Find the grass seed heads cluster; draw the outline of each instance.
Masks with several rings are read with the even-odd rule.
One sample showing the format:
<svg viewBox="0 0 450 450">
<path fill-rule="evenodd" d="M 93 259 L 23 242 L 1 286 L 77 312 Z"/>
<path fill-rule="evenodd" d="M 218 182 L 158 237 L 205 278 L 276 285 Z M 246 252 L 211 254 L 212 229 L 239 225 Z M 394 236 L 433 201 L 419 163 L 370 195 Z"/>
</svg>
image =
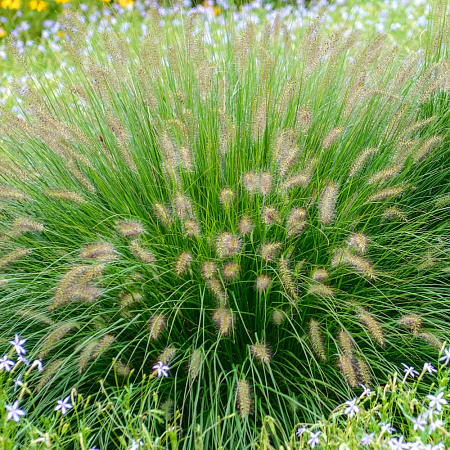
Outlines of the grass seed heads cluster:
<svg viewBox="0 0 450 450">
<path fill-rule="evenodd" d="M 89 391 L 95 379 L 151 373 L 155 364 L 170 365 L 170 376 L 155 380 L 161 400 L 169 399 L 181 414 L 183 427 L 215 410 L 216 416 L 236 412 L 236 421 L 268 414 L 292 426 L 311 399 L 318 409 L 329 410 L 353 390 L 382 378 L 405 356 L 420 361 L 437 352 L 449 335 L 442 318 L 450 312 L 450 303 L 441 290 L 449 271 L 443 272 L 444 227 L 426 227 L 429 215 L 447 203 L 425 207 L 417 195 L 421 185 L 433 186 L 433 161 L 447 139 L 439 116 L 422 107 L 450 85 L 446 64 L 408 64 L 409 58 L 393 60 L 381 36 L 365 43 L 346 33 L 323 37 L 319 19 L 293 37 L 278 27 L 255 27 L 250 21 L 242 31 L 227 27 L 222 52 L 211 51 L 194 32 L 198 25 L 192 17 L 170 33 L 154 19 L 143 45 L 136 46 L 113 33 L 90 43 L 92 51 L 85 52 L 87 36 L 82 24 L 70 14 L 63 22 L 71 41 L 65 45 L 77 70 L 65 80 L 64 95 L 57 98 L 46 83 L 27 89 L 22 106 L 23 118 L 2 112 L 1 210 L 2 330 L 24 330 L 46 365 L 40 381 L 33 388 L 41 399 L 62 397 L 65 384 Z M 286 418 L 289 404 L 295 415 Z"/>
</svg>

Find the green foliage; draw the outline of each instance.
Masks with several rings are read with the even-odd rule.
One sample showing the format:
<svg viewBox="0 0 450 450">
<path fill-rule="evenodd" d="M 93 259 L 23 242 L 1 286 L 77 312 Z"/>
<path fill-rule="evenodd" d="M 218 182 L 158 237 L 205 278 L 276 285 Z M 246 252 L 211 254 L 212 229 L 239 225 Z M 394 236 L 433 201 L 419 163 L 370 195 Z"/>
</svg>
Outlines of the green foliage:
<svg viewBox="0 0 450 450">
<path fill-rule="evenodd" d="M 142 46 L 112 34 L 91 42 L 93 52 L 85 52 L 86 30 L 70 15 L 64 22 L 72 44 L 66 48 L 77 71 L 66 75 L 64 94 L 58 98 L 43 78 L 25 93 L 21 119 L 2 111 L 1 169 L 2 287 L 0 332 L 7 340 L 14 331 L 27 335 L 32 350 L 45 360 L 43 376 L 28 381 L 34 404 L 30 417 L 48 414 L 55 400 L 74 387 L 87 395 L 97 390 L 96 379 L 114 387 L 118 377 L 149 380 L 148 392 L 158 392 L 157 409 L 173 404 L 184 448 L 195 448 L 201 438 L 204 448 L 248 448 L 260 437 L 260 426 L 278 426 L 287 437 L 299 421 L 313 421 L 329 413 L 363 383 L 382 382 L 405 359 L 413 364 L 435 359 L 449 333 L 448 256 L 449 223 L 447 198 L 450 169 L 446 121 L 448 77 L 445 63 L 426 64 L 410 57 L 393 59 L 381 36 L 362 43 L 344 32 L 325 39 L 318 20 L 292 40 L 278 20 L 274 28 L 249 25 L 241 32 L 226 27 L 227 42 L 212 51 L 194 32 L 197 22 L 190 16 L 179 29 L 159 28 L 156 16 Z M 168 378 L 155 377 L 154 364 L 159 361 L 170 366 Z M 169 419 L 154 428 L 161 436 L 173 423 Z"/>
</svg>

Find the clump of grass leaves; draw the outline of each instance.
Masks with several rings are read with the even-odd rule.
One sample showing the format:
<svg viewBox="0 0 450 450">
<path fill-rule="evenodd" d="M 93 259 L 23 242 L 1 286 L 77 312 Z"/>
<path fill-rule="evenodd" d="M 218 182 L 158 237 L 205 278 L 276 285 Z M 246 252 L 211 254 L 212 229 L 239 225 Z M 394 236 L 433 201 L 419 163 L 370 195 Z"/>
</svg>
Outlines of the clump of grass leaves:
<svg viewBox="0 0 450 450">
<path fill-rule="evenodd" d="M 66 74 L 60 97 L 46 80 L 34 77 L 35 85 L 17 93 L 23 98 L 21 119 L 2 111 L 1 166 L 2 288 L 0 329 L 5 338 L 16 332 L 24 333 L 46 363 L 45 383 L 31 381 L 38 414 L 71 387 L 87 392 L 98 387 L 93 381 L 148 375 L 158 360 L 170 366 L 169 378 L 152 378 L 162 401 L 169 401 L 178 412 L 184 440 L 190 449 L 198 426 L 210 430 L 202 438 L 207 445 L 246 445 L 263 416 L 270 415 L 290 430 L 297 421 L 320 417 L 363 385 L 383 380 L 399 361 L 422 361 L 435 356 L 449 335 L 448 256 L 448 221 L 445 178 L 449 173 L 445 91 L 450 81 L 446 63 L 425 63 L 418 57 L 394 55 L 382 35 L 362 43 L 354 33 L 322 34 L 319 18 L 293 39 L 281 21 L 257 26 L 250 23 L 240 32 L 229 26 L 216 31 L 217 48 L 205 45 L 196 29 L 202 25 L 190 16 L 179 29 L 160 28 L 156 14 L 144 43 L 111 33 L 92 40 L 74 16 L 65 17 L 66 48 L 76 72 Z M 217 417 L 228 417 L 217 426 Z"/>
</svg>

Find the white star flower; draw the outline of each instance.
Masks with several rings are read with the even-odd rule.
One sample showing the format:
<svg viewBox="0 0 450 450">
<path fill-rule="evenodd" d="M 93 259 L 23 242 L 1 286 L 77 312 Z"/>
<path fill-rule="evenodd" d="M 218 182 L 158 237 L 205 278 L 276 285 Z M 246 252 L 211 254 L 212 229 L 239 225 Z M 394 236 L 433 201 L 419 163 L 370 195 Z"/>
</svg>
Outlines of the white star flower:
<svg viewBox="0 0 450 450">
<path fill-rule="evenodd" d="M 361 395 L 361 397 L 367 396 L 367 397 L 371 395 L 372 392 L 370 388 L 366 387 L 365 385 L 360 383 L 360 385 L 363 389 L 363 391 Z"/>
<path fill-rule="evenodd" d="M 306 430 L 306 428 L 304 427 L 299 427 L 296 432 L 297 437 L 300 437 Z"/>
<path fill-rule="evenodd" d="M 398 450 L 409 449 L 410 444 L 405 442 L 404 441 L 404 436 L 400 436 L 399 438 L 392 438 L 389 443 L 390 447 L 391 450 Z"/>
<path fill-rule="evenodd" d="M 381 422 L 377 424 L 382 427 L 381 432 L 382 435 L 385 432 L 389 432 L 387 433 L 391 434 L 397 430 L 393 427 L 392 427 L 390 423 L 387 423 Z"/>
<path fill-rule="evenodd" d="M 19 362 L 19 361 L 24 363 L 24 364 L 28 366 L 30 364 L 28 360 L 22 355 L 20 355 L 19 357 L 18 355 L 17 362 Z"/>
<path fill-rule="evenodd" d="M 431 374 L 438 371 L 436 369 L 431 363 L 424 363 L 423 370 L 426 371 Z"/>
<path fill-rule="evenodd" d="M 17 424 L 19 421 L 21 416 L 25 415 L 25 412 L 21 409 L 18 408 L 19 404 L 19 402 L 17 399 L 12 406 L 10 405 L 5 405 L 6 410 L 8 411 L 7 416 L 7 420 L 11 420 L 12 418 Z"/>
<path fill-rule="evenodd" d="M 168 372 L 167 372 L 170 368 L 169 366 L 165 365 L 164 365 L 162 361 L 160 361 L 151 368 L 157 370 L 157 372 L 158 378 L 159 376 L 163 376 L 168 377 Z"/>
<path fill-rule="evenodd" d="M 439 357 L 439 361 L 442 361 L 444 364 L 444 366 L 447 366 L 450 361 L 450 347 L 446 349 L 444 349 L 444 353 L 445 353 L 440 359 Z"/>
<path fill-rule="evenodd" d="M 59 400 L 57 401 L 57 405 L 54 411 L 56 411 L 60 410 L 62 415 L 65 415 L 68 410 L 72 408 L 72 406 L 69 401 L 70 397 L 71 396 L 67 396 L 64 400 Z"/>
<path fill-rule="evenodd" d="M 417 418 L 417 419 L 412 418 L 413 426 L 414 431 L 421 430 L 419 431 L 423 431 L 425 430 L 425 426 L 429 424 L 428 423 L 420 414 Z"/>
<path fill-rule="evenodd" d="M 138 450 L 143 443 L 141 440 L 136 441 L 135 439 L 132 439 L 132 444 L 129 450 Z"/>
<path fill-rule="evenodd" d="M 0 370 L 6 369 L 5 370 L 8 372 L 10 372 L 11 368 L 15 365 L 14 361 L 8 360 L 8 356 L 6 355 L 2 358 L 0 358 Z"/>
<path fill-rule="evenodd" d="M 419 374 L 412 366 L 408 366 L 408 365 L 404 363 L 400 363 L 404 366 L 405 377 L 411 376 L 413 378 L 416 376 L 414 375 L 419 375 Z"/>
<path fill-rule="evenodd" d="M 14 379 L 14 391 L 16 391 L 18 386 L 23 386 L 23 383 L 21 379 L 22 375 L 19 375 L 15 381 Z"/>
<path fill-rule="evenodd" d="M 436 409 L 439 413 L 442 409 L 442 405 L 444 405 L 448 404 L 447 400 L 443 398 L 444 394 L 444 392 L 440 392 L 437 396 L 429 395 L 427 395 L 427 397 L 430 401 L 429 406 L 430 409 Z"/>
<path fill-rule="evenodd" d="M 351 418 L 360 411 L 359 407 L 356 405 L 357 397 L 354 398 L 354 399 L 350 401 L 346 401 L 345 404 L 348 405 L 344 412 L 346 414 Z"/>
<path fill-rule="evenodd" d="M 375 434 L 374 432 L 369 434 L 364 434 L 361 439 L 361 444 L 365 446 L 367 446 L 374 440 Z"/>
<path fill-rule="evenodd" d="M 16 352 L 19 356 L 26 353 L 26 349 L 23 346 L 24 343 L 25 345 L 26 339 L 20 339 L 19 335 L 15 333 L 15 337 L 14 341 L 9 341 L 9 342 L 14 348 Z"/>
<path fill-rule="evenodd" d="M 319 431 L 315 433 L 310 433 L 310 438 L 307 442 L 307 443 L 310 447 L 312 450 L 319 442 L 319 436 L 321 433 L 321 431 Z"/>
<path fill-rule="evenodd" d="M 419 440 L 412 443 L 409 443 L 407 448 L 410 450 L 423 450 L 424 448 L 424 447 L 421 441 Z"/>
<path fill-rule="evenodd" d="M 43 370 L 43 365 L 41 360 L 37 359 L 32 363 L 31 368 L 37 367 L 39 372 Z"/>
<path fill-rule="evenodd" d="M 433 432 L 439 427 L 444 427 L 444 422 L 442 420 L 438 419 L 436 419 L 436 420 L 430 423 L 430 431 Z"/>
</svg>

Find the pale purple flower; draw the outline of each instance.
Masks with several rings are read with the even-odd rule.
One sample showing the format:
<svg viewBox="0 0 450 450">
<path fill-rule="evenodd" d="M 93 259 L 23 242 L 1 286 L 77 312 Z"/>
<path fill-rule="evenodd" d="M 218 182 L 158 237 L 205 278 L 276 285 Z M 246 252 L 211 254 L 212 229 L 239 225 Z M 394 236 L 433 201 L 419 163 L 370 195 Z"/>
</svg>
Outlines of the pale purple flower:
<svg viewBox="0 0 450 450">
<path fill-rule="evenodd" d="M 439 361 L 442 361 L 444 364 L 444 366 L 447 366 L 450 361 L 450 348 L 445 348 L 444 351 L 445 355 L 443 355 L 440 359 L 439 357 Z"/>
<path fill-rule="evenodd" d="M 346 414 L 350 417 L 350 420 L 355 414 L 359 413 L 360 409 L 359 408 L 356 404 L 357 398 L 355 397 L 354 399 L 350 401 L 346 401 L 345 404 L 348 405 L 344 412 Z"/>
<path fill-rule="evenodd" d="M 65 415 L 68 410 L 72 408 L 72 406 L 70 402 L 69 403 L 70 396 L 68 396 L 63 400 L 59 400 L 57 401 L 57 405 L 54 411 L 56 411 L 60 410 L 62 415 Z"/>
<path fill-rule="evenodd" d="M 141 440 L 138 440 L 136 443 L 136 441 L 133 437 L 132 442 L 132 444 L 129 450 L 138 450 L 143 443 Z"/>
<path fill-rule="evenodd" d="M 430 432 L 434 432 L 439 427 L 444 427 L 444 422 L 442 420 L 438 419 L 435 419 L 437 420 L 431 422 L 430 425 Z"/>
<path fill-rule="evenodd" d="M 25 415 L 25 412 L 21 409 L 18 408 L 19 404 L 19 402 L 17 399 L 12 406 L 10 405 L 5 405 L 5 409 L 8 411 L 7 416 L 7 420 L 11 420 L 12 418 L 17 424 L 19 421 L 21 416 Z"/>
<path fill-rule="evenodd" d="M 18 355 L 17 362 L 20 362 L 18 361 L 25 363 L 23 364 L 28 365 L 30 364 L 28 360 L 22 355 L 20 355 L 19 357 Z"/>
<path fill-rule="evenodd" d="M 416 376 L 414 375 L 419 375 L 419 374 L 412 366 L 408 366 L 408 365 L 404 363 L 400 363 L 404 366 L 405 378 L 409 376 L 410 376 L 413 378 Z"/>
<path fill-rule="evenodd" d="M 14 361 L 8 360 L 8 356 L 6 355 L 2 358 L 0 358 L 0 370 L 6 369 L 5 370 L 8 372 L 10 372 L 11 368 L 15 365 Z"/>
<path fill-rule="evenodd" d="M 413 423 L 413 427 L 414 431 L 421 430 L 419 431 L 424 431 L 425 429 L 425 427 L 428 423 L 420 414 L 417 418 L 417 419 L 412 418 L 411 420 Z"/>
<path fill-rule="evenodd" d="M 361 439 L 361 444 L 365 446 L 369 445 L 374 439 L 375 435 L 374 431 L 373 433 L 368 434 L 364 434 Z"/>
<path fill-rule="evenodd" d="M 389 434 L 393 434 L 392 433 L 397 430 L 393 427 L 392 427 L 390 423 L 387 423 L 381 422 L 377 424 L 382 427 L 381 432 L 382 435 L 384 432 L 388 432 Z"/>
<path fill-rule="evenodd" d="M 404 442 L 404 437 L 403 435 L 398 438 L 392 438 L 389 443 L 390 447 L 391 450 L 399 450 L 408 449 L 410 444 Z"/>
<path fill-rule="evenodd" d="M 361 395 L 361 397 L 367 396 L 367 397 L 371 395 L 372 392 L 370 388 L 366 387 L 365 385 L 360 383 L 360 385 L 363 389 L 363 391 Z"/>
<path fill-rule="evenodd" d="M 18 386 L 23 386 L 23 383 L 21 379 L 22 375 L 19 375 L 15 381 L 14 379 L 14 391 L 16 391 Z"/>
<path fill-rule="evenodd" d="M 426 371 L 431 374 L 438 371 L 436 369 L 431 363 L 424 363 L 423 370 Z"/>
<path fill-rule="evenodd" d="M 9 342 L 14 348 L 16 352 L 19 356 L 26 353 L 26 349 L 23 346 L 24 343 L 25 345 L 26 339 L 20 339 L 19 335 L 15 333 L 15 337 L 14 341 L 9 341 Z"/>
<path fill-rule="evenodd" d="M 321 433 L 321 431 L 319 431 L 315 433 L 310 433 L 310 438 L 307 442 L 307 443 L 310 447 L 312 450 L 319 442 L 319 436 Z"/>
<path fill-rule="evenodd" d="M 31 368 L 37 367 L 39 372 L 43 370 L 43 365 L 41 360 L 37 359 L 32 363 Z"/>
<path fill-rule="evenodd" d="M 424 448 L 424 447 L 421 441 L 419 440 L 416 441 L 408 444 L 410 446 L 406 447 L 410 450 L 423 450 Z"/>
<path fill-rule="evenodd" d="M 167 372 L 170 368 L 169 366 L 165 365 L 164 365 L 162 361 L 160 361 L 151 368 L 157 370 L 157 372 L 158 378 L 159 376 L 163 376 L 168 377 L 168 372 Z"/>
<path fill-rule="evenodd" d="M 439 413 L 442 409 L 442 405 L 444 405 L 448 404 L 447 400 L 443 398 L 444 394 L 444 392 L 440 392 L 437 396 L 429 395 L 427 395 L 427 397 L 430 401 L 429 406 L 430 409 L 436 409 Z"/>
<path fill-rule="evenodd" d="M 306 430 L 306 428 L 304 427 L 299 427 L 296 432 L 297 437 L 300 437 Z"/>
</svg>

